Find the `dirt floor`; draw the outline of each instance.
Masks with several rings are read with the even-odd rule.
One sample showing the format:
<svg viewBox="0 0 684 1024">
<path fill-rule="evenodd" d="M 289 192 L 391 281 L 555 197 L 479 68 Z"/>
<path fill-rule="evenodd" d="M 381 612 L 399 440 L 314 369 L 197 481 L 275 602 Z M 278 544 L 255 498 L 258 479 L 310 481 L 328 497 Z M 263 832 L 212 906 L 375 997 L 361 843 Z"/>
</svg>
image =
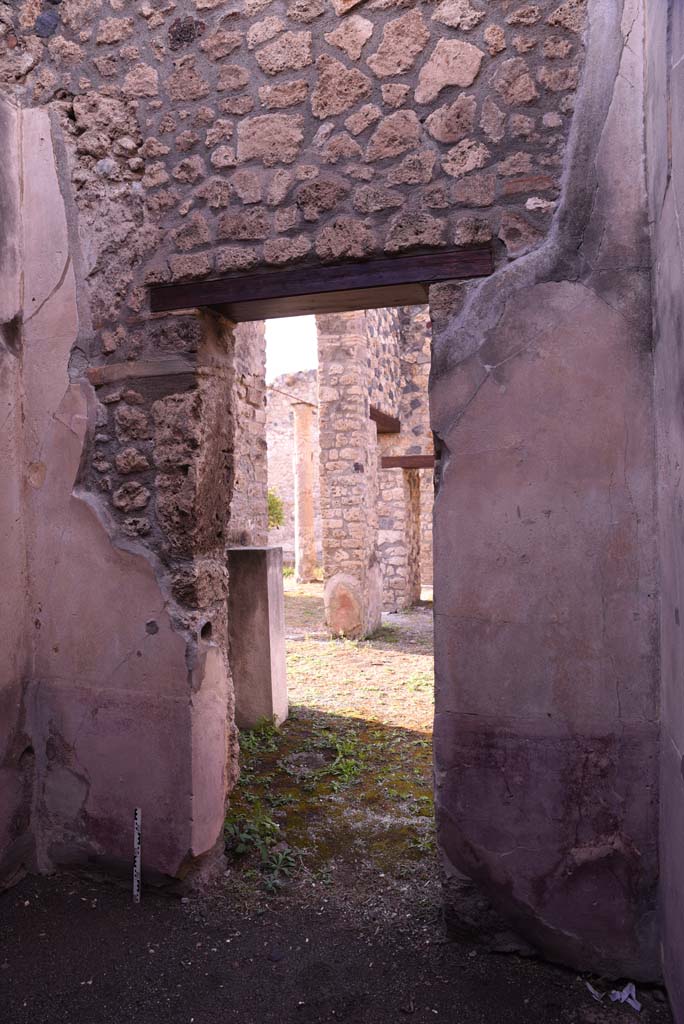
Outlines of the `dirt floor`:
<svg viewBox="0 0 684 1024">
<path fill-rule="evenodd" d="M 242 737 L 242 776 L 226 821 L 227 863 L 216 881 L 185 897 L 147 889 L 141 907 L 133 907 L 127 886 L 64 874 L 51 879 L 28 879 L 0 898 L 0 1024 L 225 1024 L 279 1024 L 345 1021 L 354 1024 L 443 1021 L 457 1024 L 589 1024 L 672 1021 L 661 989 L 638 987 L 642 1011 L 591 997 L 587 981 L 601 994 L 614 985 L 516 955 L 501 955 L 473 940 L 453 941 L 446 935 L 442 919 L 431 797 L 432 618 L 429 604 L 400 616 L 386 616 L 379 634 L 363 643 L 328 639 L 323 629 L 322 586 L 297 587 L 286 579 L 287 654 L 292 717 L 279 731 L 266 724 Z"/>
</svg>

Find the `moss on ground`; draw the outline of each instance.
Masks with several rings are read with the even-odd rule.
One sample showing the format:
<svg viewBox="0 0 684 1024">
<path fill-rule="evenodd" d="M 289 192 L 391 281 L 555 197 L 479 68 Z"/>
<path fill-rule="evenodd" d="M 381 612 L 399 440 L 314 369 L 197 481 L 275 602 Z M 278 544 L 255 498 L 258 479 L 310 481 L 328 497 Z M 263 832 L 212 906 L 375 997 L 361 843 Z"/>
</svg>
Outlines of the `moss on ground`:
<svg viewBox="0 0 684 1024">
<path fill-rule="evenodd" d="M 256 893 L 298 895 L 324 887 L 350 903 L 386 902 L 389 913 L 394 900 L 410 892 L 413 897 L 431 887 L 436 877 L 431 764 L 432 670 L 430 611 L 422 609 L 401 617 L 368 640 L 359 642 L 327 638 L 323 632 L 321 587 L 317 584 L 288 589 L 286 607 L 288 630 L 288 678 L 291 701 L 290 717 L 280 730 L 267 723 L 241 735 L 241 778 L 232 798 L 225 829 L 232 871 L 245 886 Z"/>
</svg>

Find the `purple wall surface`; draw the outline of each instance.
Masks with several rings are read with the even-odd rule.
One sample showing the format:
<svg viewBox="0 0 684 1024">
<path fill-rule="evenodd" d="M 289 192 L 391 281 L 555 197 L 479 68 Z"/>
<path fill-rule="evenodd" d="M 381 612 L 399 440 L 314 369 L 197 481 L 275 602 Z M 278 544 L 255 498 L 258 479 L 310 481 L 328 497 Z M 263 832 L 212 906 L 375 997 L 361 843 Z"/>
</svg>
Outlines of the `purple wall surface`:
<svg viewBox="0 0 684 1024">
<path fill-rule="evenodd" d="M 658 621 L 648 235 L 642 137 L 642 14 L 639 2 L 590 4 L 589 49 L 569 144 L 564 192 L 548 243 L 476 287 L 431 289 L 435 344 L 431 394 L 433 426 L 439 440 L 441 480 L 435 506 L 435 566 L 450 566 L 435 581 L 436 649 L 435 763 L 439 836 L 447 873 L 460 870 L 477 880 L 526 938 L 550 955 L 577 967 L 648 980 L 659 975 L 654 893 L 657 881 L 658 741 L 657 703 Z"/>
<path fill-rule="evenodd" d="M 661 798 L 660 821 L 661 863 L 661 915 L 664 967 L 674 1013 L 679 1024 L 684 1021 L 684 780 L 684 590 L 684 488 L 681 469 L 684 450 L 684 411 L 682 387 L 684 376 L 684 291 L 682 277 L 684 254 L 680 226 L 684 208 L 684 12 L 680 3 L 652 3 L 647 7 L 647 94 L 646 119 L 650 213 L 652 226 L 654 335 L 661 605 Z"/>
</svg>

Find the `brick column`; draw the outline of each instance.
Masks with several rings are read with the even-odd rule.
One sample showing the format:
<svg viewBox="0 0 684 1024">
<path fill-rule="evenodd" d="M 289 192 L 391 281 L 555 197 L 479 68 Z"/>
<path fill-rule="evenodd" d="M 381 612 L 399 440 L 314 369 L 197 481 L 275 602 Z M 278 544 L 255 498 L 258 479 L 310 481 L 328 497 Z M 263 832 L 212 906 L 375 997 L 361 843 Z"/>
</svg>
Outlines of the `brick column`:
<svg viewBox="0 0 684 1024">
<path fill-rule="evenodd" d="M 316 566 L 316 549 L 314 525 L 314 459 L 313 436 L 313 406 L 307 403 L 294 403 L 293 407 L 294 425 L 294 449 L 293 454 L 295 505 L 295 577 L 298 582 L 308 582 L 314 579 L 314 573 Z"/>
</svg>

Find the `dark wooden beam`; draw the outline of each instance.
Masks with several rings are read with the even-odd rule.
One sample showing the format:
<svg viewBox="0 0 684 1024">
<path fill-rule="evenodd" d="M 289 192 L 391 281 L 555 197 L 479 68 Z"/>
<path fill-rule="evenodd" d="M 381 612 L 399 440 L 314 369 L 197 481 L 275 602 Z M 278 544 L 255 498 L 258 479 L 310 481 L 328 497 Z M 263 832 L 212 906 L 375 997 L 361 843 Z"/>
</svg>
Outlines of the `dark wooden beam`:
<svg viewBox="0 0 684 1024">
<path fill-rule="evenodd" d="M 336 312 L 426 303 L 428 285 L 441 281 L 486 276 L 493 272 L 493 255 L 490 247 L 471 247 L 332 266 L 315 265 L 257 274 L 244 274 L 218 279 L 167 285 L 153 285 L 150 289 L 150 306 L 153 313 L 205 307 L 212 308 L 236 322 L 317 313 Z"/>
<path fill-rule="evenodd" d="M 404 469 L 413 469 L 434 468 L 435 462 L 435 456 L 431 454 L 419 454 L 417 455 L 391 456 L 386 456 L 381 458 L 381 469 L 388 469 L 399 468 Z"/>
<path fill-rule="evenodd" d="M 376 407 L 372 405 L 370 407 L 370 419 L 377 424 L 377 430 L 378 434 L 395 434 L 400 433 L 401 427 L 400 420 L 394 416 L 384 413 Z"/>
</svg>

